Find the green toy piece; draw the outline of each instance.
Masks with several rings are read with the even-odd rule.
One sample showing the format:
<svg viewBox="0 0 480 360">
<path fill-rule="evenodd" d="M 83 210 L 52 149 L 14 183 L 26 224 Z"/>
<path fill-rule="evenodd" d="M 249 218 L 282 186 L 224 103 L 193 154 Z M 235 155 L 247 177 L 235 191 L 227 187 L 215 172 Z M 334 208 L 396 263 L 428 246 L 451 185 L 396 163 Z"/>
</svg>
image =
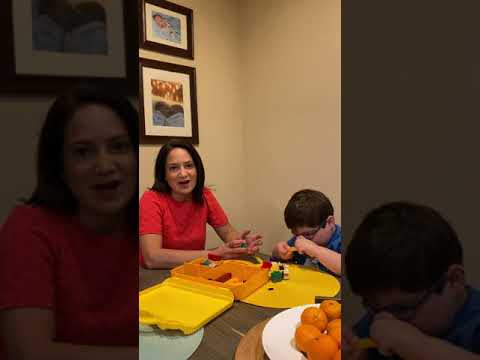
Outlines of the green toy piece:
<svg viewBox="0 0 480 360">
<path fill-rule="evenodd" d="M 243 243 L 239 246 L 242 248 L 247 248 L 248 245 L 245 243 Z"/>
<path fill-rule="evenodd" d="M 273 271 L 271 274 L 271 281 L 275 283 L 278 282 L 282 281 L 283 277 L 283 273 L 279 271 Z"/>
</svg>

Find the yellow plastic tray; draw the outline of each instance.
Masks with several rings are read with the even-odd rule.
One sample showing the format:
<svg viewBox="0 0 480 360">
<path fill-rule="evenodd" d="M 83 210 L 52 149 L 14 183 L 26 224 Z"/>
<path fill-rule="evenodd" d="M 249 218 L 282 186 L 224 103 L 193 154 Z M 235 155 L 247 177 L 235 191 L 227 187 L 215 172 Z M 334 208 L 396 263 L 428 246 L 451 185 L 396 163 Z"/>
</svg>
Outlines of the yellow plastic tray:
<svg viewBox="0 0 480 360">
<path fill-rule="evenodd" d="M 186 263 L 171 270 L 171 276 L 181 278 L 195 282 L 211 285 L 217 287 L 229 289 L 233 293 L 235 300 L 240 300 L 245 298 L 261 287 L 269 281 L 269 271 L 266 269 L 261 269 L 258 265 L 249 264 L 244 261 L 234 260 L 215 261 L 216 267 L 212 268 L 201 264 L 206 260 L 203 258 L 199 258 Z M 231 279 L 224 282 L 214 281 L 226 273 L 231 273 Z"/>
<path fill-rule="evenodd" d="M 172 329 L 179 329 L 186 335 L 190 335 L 233 305 L 234 298 L 232 292 L 227 289 L 190 281 L 184 279 L 172 277 L 157 285 L 139 292 L 139 322 L 143 324 L 156 325 L 163 330 Z"/>
<path fill-rule="evenodd" d="M 339 280 L 330 274 L 324 273 L 318 270 L 292 264 L 288 264 L 289 267 L 290 279 L 274 283 L 270 281 L 249 296 L 240 301 L 254 305 L 273 308 L 290 308 L 306 304 L 314 303 L 315 296 L 334 297 L 340 290 L 341 286 Z"/>
</svg>

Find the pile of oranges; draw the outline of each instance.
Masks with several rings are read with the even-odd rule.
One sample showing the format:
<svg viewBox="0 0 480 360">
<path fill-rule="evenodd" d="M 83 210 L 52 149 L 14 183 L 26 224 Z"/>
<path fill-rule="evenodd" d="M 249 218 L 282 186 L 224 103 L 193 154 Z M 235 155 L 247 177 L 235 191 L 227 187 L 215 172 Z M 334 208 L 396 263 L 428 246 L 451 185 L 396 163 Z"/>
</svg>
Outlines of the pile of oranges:
<svg viewBox="0 0 480 360">
<path fill-rule="evenodd" d="M 295 334 L 295 343 L 298 350 L 304 352 L 309 360 L 341 360 L 341 354 L 340 346 L 341 340 L 341 304 L 334 300 L 324 300 L 319 307 L 312 306 L 305 308 L 301 315 L 301 323 L 297 328 Z"/>
</svg>

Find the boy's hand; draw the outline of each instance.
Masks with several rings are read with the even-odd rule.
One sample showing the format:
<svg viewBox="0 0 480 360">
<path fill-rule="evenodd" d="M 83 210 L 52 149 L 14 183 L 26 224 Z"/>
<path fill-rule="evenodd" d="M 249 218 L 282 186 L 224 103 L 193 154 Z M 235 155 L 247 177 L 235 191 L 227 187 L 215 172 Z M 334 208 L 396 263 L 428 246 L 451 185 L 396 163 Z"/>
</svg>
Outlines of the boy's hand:
<svg viewBox="0 0 480 360">
<path fill-rule="evenodd" d="M 314 246 L 318 246 L 312 241 L 307 239 L 302 236 L 298 236 L 295 241 L 295 247 L 300 254 L 304 254 L 310 257 L 314 257 L 313 256 L 312 250 Z"/>
<path fill-rule="evenodd" d="M 290 249 L 290 247 L 287 242 L 280 242 L 275 245 L 275 246 L 273 250 L 273 255 L 283 260 L 289 260 L 293 257 L 293 253 Z"/>
<path fill-rule="evenodd" d="M 389 313 L 383 312 L 376 315 L 373 320 L 370 330 L 370 337 L 376 344 L 380 353 L 385 356 L 400 355 L 402 354 L 404 349 L 407 349 L 417 342 L 421 340 L 425 335 L 418 329 L 412 325 L 404 321 L 399 320 Z"/>
<path fill-rule="evenodd" d="M 241 240 L 245 240 L 247 245 L 247 251 L 248 255 L 252 255 L 257 252 L 262 244 L 262 236 L 258 234 L 250 234 L 250 230 L 245 230 L 241 232 L 240 237 Z"/>
<path fill-rule="evenodd" d="M 352 331 L 349 327 L 342 327 L 342 342 L 341 346 L 342 356 L 343 359 L 352 360 L 363 360 L 367 359 L 367 355 L 368 355 L 366 350 L 358 349 L 355 345 L 359 338 L 355 336 Z"/>
</svg>

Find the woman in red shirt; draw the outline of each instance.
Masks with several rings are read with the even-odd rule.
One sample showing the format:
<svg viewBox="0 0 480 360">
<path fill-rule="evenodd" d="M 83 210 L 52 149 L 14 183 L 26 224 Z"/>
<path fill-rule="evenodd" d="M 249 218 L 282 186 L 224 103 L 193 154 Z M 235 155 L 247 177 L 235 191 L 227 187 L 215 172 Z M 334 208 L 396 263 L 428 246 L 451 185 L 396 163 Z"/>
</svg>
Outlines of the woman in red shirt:
<svg viewBox="0 0 480 360">
<path fill-rule="evenodd" d="M 113 359 L 138 360 L 138 191 L 138 114 L 127 99 L 89 86 L 82 86 L 57 99 L 49 110 L 39 138 L 37 165 L 37 186 L 30 199 L 14 209 L 0 230 L 0 359 L 82 359 Z"/>
<path fill-rule="evenodd" d="M 162 147 L 157 157 L 155 167 L 155 182 L 151 189 L 145 192 L 140 201 L 140 261 L 143 266 L 149 268 L 171 268 L 198 257 L 206 257 L 211 253 L 227 259 L 255 253 L 261 244 L 261 236 L 257 234 L 250 235 L 250 231 L 237 232 L 229 222 L 226 215 L 211 191 L 204 186 L 205 173 L 202 161 L 198 153 L 192 145 L 176 141 L 172 141 Z M 211 250 L 205 250 L 206 234 L 206 223 L 212 226 L 217 234 L 224 241 L 223 245 Z"/>
</svg>

